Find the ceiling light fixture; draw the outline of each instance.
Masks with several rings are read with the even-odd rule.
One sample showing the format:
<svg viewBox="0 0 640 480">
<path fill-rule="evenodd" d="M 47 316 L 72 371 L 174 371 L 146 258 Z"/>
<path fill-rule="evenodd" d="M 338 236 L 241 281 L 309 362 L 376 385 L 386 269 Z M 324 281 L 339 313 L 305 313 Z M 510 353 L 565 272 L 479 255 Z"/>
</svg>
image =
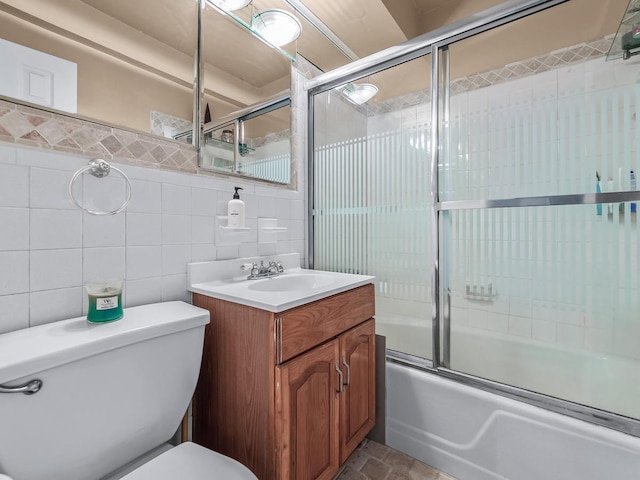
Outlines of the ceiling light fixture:
<svg viewBox="0 0 640 480">
<path fill-rule="evenodd" d="M 339 88 L 345 97 L 352 102 L 358 105 L 365 103 L 377 94 L 378 89 L 375 85 L 368 83 L 361 83 L 357 84 L 349 83 Z"/>
<path fill-rule="evenodd" d="M 302 27 L 298 19 L 290 13 L 286 11 L 278 9 L 268 9 L 253 15 L 251 24 L 251 28 L 271 44 L 279 47 L 295 41 L 301 33 Z"/>
<path fill-rule="evenodd" d="M 209 0 L 214 4 L 223 9 L 229 11 L 233 11 L 241 9 L 251 4 L 252 0 Z"/>
</svg>

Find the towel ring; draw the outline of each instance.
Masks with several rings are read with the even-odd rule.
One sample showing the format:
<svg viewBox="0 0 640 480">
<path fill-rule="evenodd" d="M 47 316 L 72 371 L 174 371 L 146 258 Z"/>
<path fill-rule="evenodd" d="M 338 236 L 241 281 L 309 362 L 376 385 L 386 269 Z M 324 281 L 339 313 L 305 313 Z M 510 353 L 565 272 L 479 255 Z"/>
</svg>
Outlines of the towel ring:
<svg viewBox="0 0 640 480">
<path fill-rule="evenodd" d="M 131 198 L 132 189 L 130 180 L 123 171 L 116 167 L 112 166 L 106 161 L 102 159 L 94 159 L 90 161 L 88 165 L 79 169 L 71 178 L 68 189 L 70 198 L 76 206 L 92 215 L 114 215 L 124 210 L 127 206 Z M 77 200 L 73 194 L 73 185 L 80 175 L 86 171 L 97 178 L 102 178 L 108 176 L 111 170 L 118 172 L 123 177 L 126 182 L 126 198 L 123 204 L 118 208 L 112 211 L 99 211 L 88 209 Z"/>
</svg>

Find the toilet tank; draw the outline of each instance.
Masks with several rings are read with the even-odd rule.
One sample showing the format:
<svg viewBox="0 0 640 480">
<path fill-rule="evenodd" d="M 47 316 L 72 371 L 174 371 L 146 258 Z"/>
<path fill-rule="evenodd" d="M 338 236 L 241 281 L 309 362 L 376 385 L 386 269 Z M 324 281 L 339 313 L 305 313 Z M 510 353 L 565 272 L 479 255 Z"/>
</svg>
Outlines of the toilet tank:
<svg viewBox="0 0 640 480">
<path fill-rule="evenodd" d="M 209 311 L 181 302 L 168 302 L 125 309 L 123 319 L 107 324 L 89 324 L 84 317 L 52 323 L 0 335 L 0 383 L 3 387 L 20 385 L 36 378 L 43 381 L 42 388 L 36 394 L 0 393 L 0 472 L 18 480 L 96 480 L 170 439 L 176 431 L 192 397 L 198 377 L 203 345 L 204 327 L 209 321 Z"/>
</svg>

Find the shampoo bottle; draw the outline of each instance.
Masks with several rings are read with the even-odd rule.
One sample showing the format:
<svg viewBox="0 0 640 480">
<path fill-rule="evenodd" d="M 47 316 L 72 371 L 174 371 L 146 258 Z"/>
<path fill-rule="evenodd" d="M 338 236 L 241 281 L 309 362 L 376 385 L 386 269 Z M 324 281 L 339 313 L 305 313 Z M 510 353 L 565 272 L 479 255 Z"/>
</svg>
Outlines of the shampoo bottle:
<svg viewBox="0 0 640 480">
<path fill-rule="evenodd" d="M 244 227 L 245 217 L 245 206 L 238 193 L 238 191 L 243 189 L 240 187 L 235 187 L 235 192 L 232 199 L 228 203 L 228 227 L 235 228 Z"/>
</svg>

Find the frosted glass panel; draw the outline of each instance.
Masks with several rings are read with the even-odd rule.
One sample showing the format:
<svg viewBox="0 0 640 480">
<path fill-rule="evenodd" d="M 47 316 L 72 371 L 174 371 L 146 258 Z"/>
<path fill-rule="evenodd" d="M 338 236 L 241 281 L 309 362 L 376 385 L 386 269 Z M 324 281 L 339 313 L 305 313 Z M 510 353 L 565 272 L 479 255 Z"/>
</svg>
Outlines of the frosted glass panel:
<svg viewBox="0 0 640 480">
<path fill-rule="evenodd" d="M 449 245 L 449 284 L 451 295 L 451 368 L 467 373 L 640 419 L 640 405 L 637 401 L 640 391 L 640 281 L 640 247 L 636 215 L 619 215 L 616 207 L 611 218 L 598 214 L 594 205 L 574 205 L 558 207 L 514 208 L 442 212 L 442 222 L 448 224 L 445 245 Z"/>
<path fill-rule="evenodd" d="M 316 147 L 314 156 L 315 200 L 314 267 L 318 269 L 376 275 L 376 332 L 386 336 L 387 348 L 425 358 L 431 358 L 431 281 L 432 263 L 430 249 L 430 166 L 428 106 L 423 103 L 388 114 L 368 115 L 370 108 L 353 106 L 334 91 L 315 96 Z"/>
<path fill-rule="evenodd" d="M 440 197 L 442 201 L 514 198 L 518 197 L 636 190 L 630 176 L 640 168 L 640 133 L 637 128 L 636 111 L 640 102 L 640 85 L 636 80 L 637 66 L 605 62 L 603 57 L 515 78 L 507 78 L 492 85 L 451 95 L 451 117 L 447 155 L 442 164 Z M 452 48 L 451 61 L 456 62 L 456 51 Z"/>
</svg>

